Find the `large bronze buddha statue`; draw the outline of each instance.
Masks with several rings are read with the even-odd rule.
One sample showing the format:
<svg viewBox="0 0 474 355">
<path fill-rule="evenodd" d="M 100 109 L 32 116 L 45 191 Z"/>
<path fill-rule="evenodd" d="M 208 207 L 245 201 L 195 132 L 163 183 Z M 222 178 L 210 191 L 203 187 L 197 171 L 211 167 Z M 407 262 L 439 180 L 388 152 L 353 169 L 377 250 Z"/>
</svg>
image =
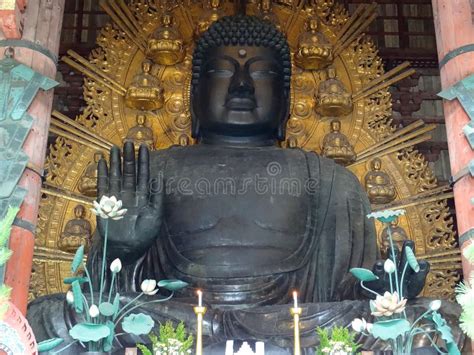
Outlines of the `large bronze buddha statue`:
<svg viewBox="0 0 474 355">
<path fill-rule="evenodd" d="M 98 195 L 115 195 L 129 211 L 122 220 L 109 222 L 108 259 L 120 258 L 124 264 L 118 285 L 123 301 L 135 297 L 142 279 L 180 279 L 191 284 L 169 302 L 141 309 L 159 320 L 183 320 L 191 330 L 196 326 L 192 307 L 196 289 L 202 289 L 208 310 L 204 318 L 205 344 L 214 344 L 230 339 L 260 339 L 284 348 L 292 347 L 292 322 L 288 304 L 292 290 L 298 290 L 303 307 L 302 323 L 302 345 L 309 348 L 318 342 L 315 326 L 347 325 L 356 317 L 371 318 L 367 300 L 359 300 L 359 290 L 348 270 L 353 267 L 372 267 L 376 260 L 376 243 L 374 225 L 366 216 L 371 210 L 364 190 L 353 174 L 333 161 L 299 149 L 282 149 L 276 143 L 285 139 L 285 128 L 289 113 L 291 66 L 289 48 L 285 38 L 274 26 L 255 17 L 238 15 L 219 19 L 198 40 L 194 54 L 191 94 L 192 134 L 200 144 L 181 146 L 151 152 L 142 144 L 136 159 L 132 142 L 125 143 L 122 154 L 118 147 L 112 148 L 109 165 L 103 159 L 99 162 Z M 57 307 L 64 299 L 63 294 L 34 301 L 30 306 L 29 318 L 38 339 L 62 336 L 68 339 L 67 328 L 76 321 L 74 311 Z M 88 259 L 90 275 L 99 275 L 104 224 L 98 219 L 98 231 Z M 414 277 L 407 277 L 413 298 L 421 291 L 428 269 L 427 264 L 420 262 L 422 270 Z M 137 339 L 122 337 L 116 346 L 134 345 Z"/>
</svg>

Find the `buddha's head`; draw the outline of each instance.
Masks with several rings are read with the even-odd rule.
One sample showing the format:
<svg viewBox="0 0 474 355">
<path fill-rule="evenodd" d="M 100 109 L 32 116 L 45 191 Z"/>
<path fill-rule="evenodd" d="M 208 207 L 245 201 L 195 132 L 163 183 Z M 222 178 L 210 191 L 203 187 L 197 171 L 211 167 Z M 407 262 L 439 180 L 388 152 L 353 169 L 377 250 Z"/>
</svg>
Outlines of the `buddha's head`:
<svg viewBox="0 0 474 355">
<path fill-rule="evenodd" d="M 336 77 L 336 69 L 333 67 L 329 67 L 327 70 L 328 79 L 335 79 Z"/>
<path fill-rule="evenodd" d="M 144 60 L 142 63 L 142 69 L 143 73 L 149 74 L 148 73 L 150 72 L 152 63 L 151 62 L 150 60 Z"/>
<path fill-rule="evenodd" d="M 371 163 L 371 167 L 373 171 L 380 171 L 381 169 L 382 163 L 380 159 L 378 158 L 374 158 Z"/>
<path fill-rule="evenodd" d="M 331 123 L 331 131 L 334 132 L 339 132 L 341 128 L 341 122 L 338 120 L 332 120 Z"/>
<path fill-rule="evenodd" d="M 193 137 L 198 138 L 215 135 L 228 136 L 235 138 L 262 137 L 283 140 L 285 136 L 285 128 L 289 110 L 291 65 L 289 47 L 283 34 L 272 24 L 256 17 L 237 15 L 222 18 L 211 25 L 209 29 L 199 38 L 193 57 L 193 75 L 191 91 L 192 131 Z"/>
<path fill-rule="evenodd" d="M 140 126 L 144 126 L 146 121 L 146 116 L 142 114 L 138 114 L 136 117 L 136 123 Z"/>
<path fill-rule="evenodd" d="M 392 228 L 398 227 L 399 223 L 399 219 L 397 215 L 390 223 Z"/>
<path fill-rule="evenodd" d="M 96 163 L 100 162 L 98 161 L 103 158 L 103 153 L 99 151 L 98 151 L 94 153 L 94 162 Z"/>
<path fill-rule="evenodd" d="M 76 219 L 80 219 L 84 218 L 85 214 L 85 209 L 83 205 L 79 204 L 75 206 L 74 210 L 74 214 Z"/>
<path fill-rule="evenodd" d="M 319 27 L 319 21 L 317 17 L 313 16 L 312 16 L 307 20 L 306 25 L 307 31 L 313 32 L 317 32 L 317 31 Z"/>
</svg>

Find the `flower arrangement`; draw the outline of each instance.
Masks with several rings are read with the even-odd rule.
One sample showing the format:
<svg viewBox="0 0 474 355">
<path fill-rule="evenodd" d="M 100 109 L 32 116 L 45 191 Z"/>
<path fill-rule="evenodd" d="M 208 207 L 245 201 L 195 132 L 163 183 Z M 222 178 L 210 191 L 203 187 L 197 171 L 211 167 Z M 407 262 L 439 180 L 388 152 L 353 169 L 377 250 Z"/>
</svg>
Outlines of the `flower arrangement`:
<svg viewBox="0 0 474 355">
<path fill-rule="evenodd" d="M 332 327 L 330 335 L 328 328 L 321 328 L 319 327 L 315 330 L 318 334 L 320 340 L 320 344 L 316 349 L 316 355 L 323 355 L 327 354 L 334 355 L 343 355 L 354 354 L 360 346 L 356 343 L 355 339 L 355 334 L 350 332 L 349 329 L 342 327 L 337 327 L 337 326 L 333 328 Z"/>
<path fill-rule="evenodd" d="M 116 276 L 122 269 L 121 259 L 115 259 L 110 265 L 112 276 L 110 288 L 108 294 L 105 293 L 105 281 L 106 257 L 109 219 L 116 220 L 123 218 L 127 210 L 122 208 L 122 202 L 114 197 L 103 196 L 99 203 L 95 202 L 92 212 L 100 218 L 105 219 L 105 235 L 103 239 L 103 253 L 100 277 L 100 283 L 98 297 L 95 297 L 92 281 L 88 269 L 84 262 L 84 246 L 79 247 L 76 252 L 71 265 L 71 270 L 74 276 L 65 279 L 64 282 L 71 285 L 71 290 L 66 293 L 66 300 L 69 305 L 74 308 L 75 312 L 84 315 L 85 321 L 74 325 L 69 331 L 70 336 L 75 340 L 55 353 L 61 352 L 75 343 L 80 342 L 86 344 L 89 351 L 100 351 L 109 352 L 116 337 L 123 334 L 146 335 L 154 328 L 154 321 L 150 316 L 142 313 L 130 313 L 145 304 L 164 302 L 172 298 L 175 291 L 187 286 L 185 282 L 178 280 L 162 280 L 158 283 L 154 280 L 144 280 L 141 284 L 141 293 L 125 305 L 120 306 L 120 294 L 113 291 L 116 285 Z M 157 285 L 172 292 L 167 298 L 139 303 L 139 299 L 144 295 L 155 295 L 158 291 Z M 81 291 L 83 284 L 88 286 L 89 298 Z M 120 324 L 124 333 L 116 334 L 115 329 Z M 84 270 L 85 275 L 79 274 L 80 270 Z"/>
<path fill-rule="evenodd" d="M 406 273 L 409 267 L 415 274 L 421 270 L 411 246 L 405 246 L 404 251 L 406 258 L 404 265 L 399 265 L 401 270 L 397 267 L 396 254 L 392 237 L 390 223 L 398 216 L 404 214 L 404 210 L 386 211 L 369 214 L 367 218 L 375 218 L 384 223 L 388 223 L 388 232 L 391 254 L 384 264 L 384 271 L 388 276 L 390 284 L 390 292 L 386 292 L 382 295 L 365 286 L 364 283 L 380 279 L 372 271 L 364 268 L 354 268 L 349 271 L 360 281 L 361 287 L 376 296 L 375 300 L 370 301 L 371 314 L 376 318 L 376 323 L 368 323 L 363 319 L 353 319 L 352 328 L 356 331 L 368 336 L 369 334 L 376 338 L 389 342 L 395 355 L 407 354 L 411 353 L 414 336 L 418 334 L 424 334 L 430 341 L 432 345 L 437 351 L 442 353 L 429 333 L 438 332 L 445 343 L 449 354 L 454 355 L 460 354 L 450 329 L 446 322 L 438 311 L 441 306 L 441 300 L 435 300 L 430 303 L 429 309 L 420 316 L 412 323 L 407 319 L 405 311 L 407 299 L 404 298 L 405 292 L 403 288 Z M 435 330 L 428 331 L 422 328 L 419 323 L 424 319 L 431 321 Z"/>
<path fill-rule="evenodd" d="M 175 329 L 171 321 L 168 321 L 164 324 L 160 324 L 159 332 L 159 336 L 152 334 L 148 335 L 151 341 L 153 352 L 144 345 L 142 344 L 137 344 L 138 347 L 144 355 L 186 355 L 191 354 L 192 350 L 191 349 L 194 340 L 192 335 L 188 335 L 184 323 L 180 322 Z"/>
<path fill-rule="evenodd" d="M 462 312 L 460 318 L 460 326 L 464 333 L 472 339 L 474 339 L 474 276 L 472 273 L 468 279 L 456 286 L 455 290 L 457 295 L 456 298 L 457 302 L 462 306 Z M 470 244 L 469 246 L 464 249 L 463 254 L 466 259 L 472 264 L 474 264 L 474 244 Z"/>
</svg>

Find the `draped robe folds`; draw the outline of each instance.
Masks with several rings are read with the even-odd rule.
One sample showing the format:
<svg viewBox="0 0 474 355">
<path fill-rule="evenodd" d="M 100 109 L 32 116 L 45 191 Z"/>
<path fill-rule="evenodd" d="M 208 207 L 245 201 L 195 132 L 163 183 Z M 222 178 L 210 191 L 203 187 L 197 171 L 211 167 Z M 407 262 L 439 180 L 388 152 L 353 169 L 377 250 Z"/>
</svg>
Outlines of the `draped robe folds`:
<svg viewBox="0 0 474 355">
<path fill-rule="evenodd" d="M 238 277 L 200 274 L 201 267 L 194 274 L 186 272 L 194 269 L 176 259 L 176 251 L 163 228 L 151 249 L 137 261 L 124 267 L 118 276 L 117 289 L 123 297 L 122 302 L 132 299 L 140 289 L 139 285 L 143 279 L 152 278 L 157 280 L 177 278 L 188 282 L 191 287 L 176 294 L 173 299 L 164 303 L 155 303 L 136 309 L 151 315 L 157 321 L 162 322 L 167 320 L 184 321 L 189 329 L 195 329 L 195 316 L 192 308 L 195 303 L 195 286 L 203 290 L 208 309 L 204 319 L 205 343 L 209 344 L 232 339 L 256 339 L 268 341 L 282 347 L 292 347 L 292 319 L 289 313 L 291 290 L 298 290 L 299 299 L 303 309 L 302 322 L 302 347 L 313 347 L 318 341 L 314 329 L 319 326 L 347 325 L 356 317 L 371 318 L 367 300 L 359 300 L 358 287 L 355 279 L 348 272 L 353 267 L 372 267 L 376 259 L 377 253 L 374 224 L 365 216 L 371 211 L 368 199 L 357 178 L 350 172 L 332 161 L 298 149 L 286 150 L 288 159 L 294 158 L 305 163 L 309 204 L 305 237 L 297 258 L 272 272 L 263 268 L 254 275 L 239 274 Z M 67 317 L 62 325 L 58 319 L 46 321 L 47 313 L 60 299 L 51 298 L 47 301 L 35 300 L 30 307 L 30 318 L 40 317 L 50 325 L 37 326 L 40 339 L 61 335 L 68 338 L 67 328 L 76 322 L 77 315 L 71 309 L 60 313 Z M 152 161 L 151 172 L 162 171 L 166 180 L 167 169 L 177 167 L 180 162 L 180 147 L 158 152 Z M 102 246 L 101 238 L 95 238 L 88 260 L 88 267 L 97 287 L 100 273 Z M 229 290 L 234 288 L 247 294 L 244 304 L 218 302 L 229 296 Z M 137 338 L 120 337 L 121 345 L 133 345 Z M 158 294 L 144 299 L 151 300 L 164 296 Z"/>
</svg>

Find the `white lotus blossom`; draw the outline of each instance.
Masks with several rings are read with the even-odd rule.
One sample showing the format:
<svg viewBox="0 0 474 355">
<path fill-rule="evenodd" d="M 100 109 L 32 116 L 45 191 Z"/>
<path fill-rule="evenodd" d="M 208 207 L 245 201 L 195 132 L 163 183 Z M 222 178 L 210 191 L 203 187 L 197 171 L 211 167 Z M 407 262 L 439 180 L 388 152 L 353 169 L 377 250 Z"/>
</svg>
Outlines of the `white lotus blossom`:
<svg viewBox="0 0 474 355">
<path fill-rule="evenodd" d="M 387 259 L 384 264 L 384 271 L 389 274 L 390 274 L 396 271 L 396 267 L 394 263 L 391 259 Z"/>
<path fill-rule="evenodd" d="M 103 195 L 99 202 L 93 200 L 94 208 L 90 210 L 97 216 L 102 217 L 100 218 L 106 219 L 110 218 L 114 220 L 118 220 L 123 218 L 128 209 L 121 209 L 122 205 L 122 201 L 117 199 L 115 196 L 108 197 Z"/>
<path fill-rule="evenodd" d="M 154 295 L 158 292 L 158 288 L 156 288 L 157 284 L 156 280 L 150 279 L 145 279 L 141 284 L 141 289 L 144 294 L 149 295 Z"/>
<path fill-rule="evenodd" d="M 122 268 L 122 264 L 120 259 L 118 258 L 117 258 L 111 263 L 110 267 L 110 269 L 113 273 L 117 273 L 120 272 Z"/>
<path fill-rule="evenodd" d="M 99 314 L 100 313 L 98 308 L 94 303 L 91 307 L 90 305 L 89 311 L 89 315 L 93 318 L 97 317 Z"/>
<path fill-rule="evenodd" d="M 355 318 L 352 322 L 351 325 L 354 331 L 359 332 L 361 332 L 365 330 L 367 325 L 367 323 L 364 318 L 360 319 L 359 318 Z"/>
<path fill-rule="evenodd" d="M 74 302 L 74 296 L 72 291 L 68 291 L 66 294 L 66 300 L 68 304 L 73 304 Z"/>
<path fill-rule="evenodd" d="M 374 310 L 372 311 L 372 315 L 377 317 L 384 316 L 388 317 L 396 313 L 400 313 L 404 311 L 407 300 L 406 298 L 399 299 L 399 296 L 397 292 L 391 293 L 386 291 L 383 296 L 378 295 L 375 300 L 370 301 L 371 305 Z"/>
<path fill-rule="evenodd" d="M 440 309 L 441 305 L 441 300 L 434 300 L 430 302 L 429 307 L 431 311 L 436 311 Z"/>
</svg>

